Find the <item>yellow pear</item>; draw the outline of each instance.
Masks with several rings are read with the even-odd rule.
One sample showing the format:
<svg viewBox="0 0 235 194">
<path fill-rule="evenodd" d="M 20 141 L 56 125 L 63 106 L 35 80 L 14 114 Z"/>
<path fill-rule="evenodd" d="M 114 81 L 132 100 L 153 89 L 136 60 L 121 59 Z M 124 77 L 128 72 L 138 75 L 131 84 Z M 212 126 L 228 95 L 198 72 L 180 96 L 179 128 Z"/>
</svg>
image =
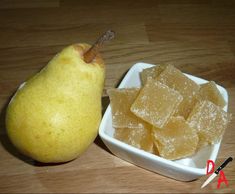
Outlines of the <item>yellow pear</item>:
<svg viewBox="0 0 235 194">
<path fill-rule="evenodd" d="M 48 163 L 66 162 L 75 158 L 85 151 L 94 140 L 96 138 L 101 118 L 101 99 L 105 76 L 105 70 L 103 61 L 98 52 L 90 64 L 84 61 L 84 53 L 91 47 L 86 44 L 74 44 L 64 49 L 59 53 L 38 73 L 27 81 L 19 88 L 14 96 L 11 100 L 8 106 L 6 116 L 6 124 L 8 136 L 13 144 L 24 154 L 38 161 Z"/>
</svg>

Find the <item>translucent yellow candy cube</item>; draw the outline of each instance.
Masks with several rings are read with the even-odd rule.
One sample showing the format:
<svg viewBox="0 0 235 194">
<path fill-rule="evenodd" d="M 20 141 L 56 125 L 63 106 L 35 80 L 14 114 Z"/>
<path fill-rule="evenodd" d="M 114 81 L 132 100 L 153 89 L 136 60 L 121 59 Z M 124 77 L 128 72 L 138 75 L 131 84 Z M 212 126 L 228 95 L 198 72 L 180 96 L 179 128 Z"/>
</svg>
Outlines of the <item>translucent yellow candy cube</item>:
<svg viewBox="0 0 235 194">
<path fill-rule="evenodd" d="M 156 127 L 161 128 L 167 123 L 169 119 L 175 112 L 179 105 L 183 99 L 179 92 L 157 81 L 152 79 L 148 79 L 146 84 L 145 85 L 141 90 L 138 96 L 134 102 L 131 107 L 131 111 L 137 116 Z"/>
<path fill-rule="evenodd" d="M 182 158 L 193 155 L 195 153 L 197 146 L 198 142 L 198 138 L 197 131 L 188 125 L 183 117 L 177 116 L 179 117 L 172 117 L 165 127 L 161 129 L 157 128 L 153 128 L 153 138 L 159 152 L 160 156 L 161 156 L 167 159 L 173 160 Z"/>
<path fill-rule="evenodd" d="M 199 100 L 208 100 L 219 106 L 223 108 L 226 104 L 226 103 L 220 92 L 217 87 L 214 81 L 211 81 L 207 83 L 201 85 L 199 92 Z"/>
<path fill-rule="evenodd" d="M 164 70 L 157 78 L 157 80 L 164 84 L 178 91 L 183 96 L 183 100 L 178 108 L 176 112 L 176 115 L 184 116 L 184 118 L 188 118 L 187 117 L 191 111 L 196 102 L 196 94 L 198 93 L 199 89 L 199 85 L 197 84 L 186 76 L 179 70 L 173 66 L 172 65 L 168 65 Z"/>
<path fill-rule="evenodd" d="M 153 79 L 157 78 L 164 69 L 167 66 L 165 65 L 160 65 L 156 66 L 149 68 L 144 69 L 140 74 L 141 79 L 142 83 L 142 85 L 146 85 L 144 84 L 146 83 L 148 78 L 152 78 Z"/>
<path fill-rule="evenodd" d="M 115 138 L 128 144 L 135 147 L 146 151 L 152 153 L 154 152 L 153 143 L 153 141 L 151 133 L 152 126 L 148 125 L 142 125 L 143 127 L 137 129 L 131 128 L 116 128 L 115 131 L 114 136 Z"/>
<path fill-rule="evenodd" d="M 231 115 L 226 112 L 220 107 L 209 101 L 205 100 L 206 101 L 201 101 L 197 102 L 197 103 L 190 114 L 187 120 L 190 126 L 198 131 L 199 139 L 199 144 L 202 145 L 212 144 L 216 143 L 220 140 L 221 140 L 223 134 L 227 126 L 231 119 Z"/>
<path fill-rule="evenodd" d="M 112 111 L 112 123 L 114 128 L 141 128 L 142 126 L 142 122 L 140 118 L 139 118 L 129 110 L 132 104 L 136 98 L 139 92 L 139 88 L 130 88 L 128 89 L 109 89 L 107 92 L 110 98 L 110 102 Z"/>
</svg>

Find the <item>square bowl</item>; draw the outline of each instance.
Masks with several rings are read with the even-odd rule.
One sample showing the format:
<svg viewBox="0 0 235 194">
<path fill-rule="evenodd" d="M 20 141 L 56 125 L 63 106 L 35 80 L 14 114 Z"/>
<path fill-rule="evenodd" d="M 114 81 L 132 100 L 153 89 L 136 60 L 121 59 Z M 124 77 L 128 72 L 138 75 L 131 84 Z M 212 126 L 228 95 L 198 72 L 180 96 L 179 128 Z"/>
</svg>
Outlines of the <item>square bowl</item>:
<svg viewBox="0 0 235 194">
<path fill-rule="evenodd" d="M 138 166 L 146 169 L 163 175 L 177 180 L 184 181 L 189 181 L 194 180 L 206 174 L 206 166 L 207 160 L 211 160 L 215 162 L 220 147 L 221 141 L 216 144 L 205 147 L 201 149 L 196 153 L 193 156 L 177 160 L 172 161 L 153 154 L 149 153 L 145 151 L 134 147 L 118 140 L 113 137 L 114 132 L 114 128 L 112 126 L 112 116 L 110 104 L 105 112 L 100 125 L 99 130 L 99 134 L 101 138 L 105 144 L 110 150 L 113 154 L 120 158 Z M 141 86 L 141 82 L 139 74 L 143 69 L 148 68 L 153 66 L 152 64 L 142 63 L 138 63 L 133 65 L 128 72 L 120 84 L 118 88 L 124 88 L 139 87 Z M 228 105 L 228 94 L 225 88 L 218 85 L 216 85 L 225 100 L 227 105 L 223 108 L 227 113 Z M 186 74 L 185 75 L 194 81 L 198 84 L 203 84 L 209 81 L 190 75 Z"/>
</svg>

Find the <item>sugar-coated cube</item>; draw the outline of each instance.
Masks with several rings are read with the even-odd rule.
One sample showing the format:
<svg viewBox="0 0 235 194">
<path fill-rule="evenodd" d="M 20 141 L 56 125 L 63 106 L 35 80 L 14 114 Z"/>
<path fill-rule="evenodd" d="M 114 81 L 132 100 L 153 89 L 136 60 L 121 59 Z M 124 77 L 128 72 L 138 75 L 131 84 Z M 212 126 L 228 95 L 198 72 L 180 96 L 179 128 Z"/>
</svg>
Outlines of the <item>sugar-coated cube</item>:
<svg viewBox="0 0 235 194">
<path fill-rule="evenodd" d="M 199 100 L 208 100 L 221 107 L 223 107 L 227 104 L 226 103 L 223 97 L 217 87 L 214 81 L 211 81 L 207 83 L 201 85 L 199 92 Z"/>
<path fill-rule="evenodd" d="M 152 126 L 148 125 L 143 125 L 143 127 L 141 128 L 136 129 L 134 128 L 116 128 L 115 130 L 114 137 L 119 140 L 124 142 L 137 148 L 142 149 L 151 153 L 153 153 L 154 152 L 152 135 L 151 134 L 151 130 Z"/>
<path fill-rule="evenodd" d="M 198 142 L 198 138 L 197 131 L 189 126 L 183 117 L 177 116 L 179 117 L 172 117 L 165 127 L 161 129 L 157 128 L 153 128 L 152 132 L 153 136 L 154 142 L 156 145 L 159 152 L 159 155 L 167 159 L 173 160 L 182 158 L 193 155 L 195 153 L 197 146 Z"/>
<path fill-rule="evenodd" d="M 157 78 L 158 74 L 159 76 L 160 74 L 164 69 L 166 65 L 159 65 L 149 68 L 144 69 L 140 74 L 141 79 L 142 83 L 142 85 L 146 85 L 145 84 L 148 78 L 152 78 L 153 79 Z"/>
<path fill-rule="evenodd" d="M 134 102 L 131 107 L 131 111 L 137 116 L 156 127 L 161 128 L 167 123 L 169 119 L 174 113 L 179 105 L 183 99 L 179 92 L 157 81 L 152 79 L 148 79 L 145 85 L 141 90 L 138 96 Z"/>
<path fill-rule="evenodd" d="M 165 68 L 157 78 L 157 80 L 178 91 L 183 96 L 183 100 L 178 108 L 176 112 L 176 115 L 184 116 L 184 118 L 187 118 L 193 107 L 196 102 L 196 94 L 198 93 L 199 89 L 199 85 L 197 84 L 186 76 L 179 70 L 173 66 L 169 65 L 165 67 Z"/>
<path fill-rule="evenodd" d="M 187 120 L 190 126 L 198 131 L 199 139 L 199 144 L 201 145 L 212 144 L 216 143 L 220 140 L 221 140 L 223 134 L 227 126 L 231 119 L 231 115 L 226 112 L 220 107 L 209 101 L 205 100 L 206 101 L 201 101 L 197 102 L 197 103 L 190 114 Z"/>
<path fill-rule="evenodd" d="M 136 98 L 139 92 L 139 88 L 130 88 L 128 89 L 109 89 L 107 92 L 110 98 L 110 101 L 112 113 L 112 121 L 113 127 L 118 128 L 138 128 L 142 127 L 142 121 L 134 114 L 130 111 L 130 108 L 132 104 Z"/>
</svg>

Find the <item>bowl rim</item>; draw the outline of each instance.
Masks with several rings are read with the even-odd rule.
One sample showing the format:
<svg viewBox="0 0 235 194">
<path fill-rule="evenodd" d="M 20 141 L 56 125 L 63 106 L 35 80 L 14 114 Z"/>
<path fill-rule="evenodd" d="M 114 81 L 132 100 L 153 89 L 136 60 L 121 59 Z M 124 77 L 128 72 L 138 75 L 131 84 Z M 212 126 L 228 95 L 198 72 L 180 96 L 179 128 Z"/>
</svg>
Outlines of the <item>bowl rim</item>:
<svg viewBox="0 0 235 194">
<path fill-rule="evenodd" d="M 106 129 L 105 127 L 105 123 L 108 122 L 109 118 L 111 114 L 111 108 L 110 104 L 109 104 L 103 116 L 99 129 L 99 136 L 106 141 L 125 151 L 131 152 L 139 156 L 142 156 L 149 160 L 174 167 L 182 171 L 191 173 L 199 175 L 205 175 L 206 173 L 206 166 L 203 168 L 201 168 L 189 166 L 183 165 L 185 164 L 176 163 L 175 160 L 169 160 L 164 158 L 145 151 L 134 147 L 116 139 L 112 137 L 105 133 Z M 159 64 L 154 65 L 152 64 L 141 62 L 137 62 L 139 63 L 134 64 L 128 71 L 117 88 L 125 88 L 127 81 L 136 69 L 140 72 L 140 70 L 154 66 L 159 65 Z M 222 139 L 219 143 L 212 145 L 214 146 L 208 159 L 215 161 L 217 157 L 220 147 Z M 217 84 L 216 85 L 218 88 L 223 94 L 223 96 L 227 104 L 224 108 L 224 109 L 227 113 L 228 107 L 228 94 L 227 90 L 223 87 Z M 198 77 L 184 73 L 185 75 L 191 79 L 192 79 L 197 82 L 202 82 L 206 83 L 209 81 Z"/>
</svg>

